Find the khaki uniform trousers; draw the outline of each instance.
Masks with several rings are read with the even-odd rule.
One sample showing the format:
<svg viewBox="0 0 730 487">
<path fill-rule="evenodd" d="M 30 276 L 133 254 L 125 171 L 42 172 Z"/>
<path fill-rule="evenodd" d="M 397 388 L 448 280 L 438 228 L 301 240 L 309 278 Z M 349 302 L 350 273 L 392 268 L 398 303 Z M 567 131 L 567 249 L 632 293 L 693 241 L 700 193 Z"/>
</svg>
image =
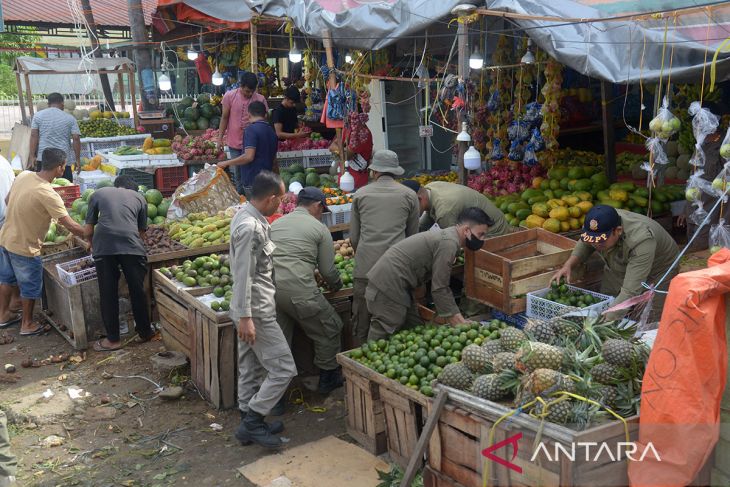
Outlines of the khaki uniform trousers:
<svg viewBox="0 0 730 487">
<path fill-rule="evenodd" d="M 363 278 L 354 278 L 353 283 L 352 324 L 354 337 L 356 340 L 356 345 L 360 345 L 367 341 L 371 320 L 371 315 L 367 307 L 367 302 L 365 296 L 366 289 L 368 284 L 368 280 Z"/>
<path fill-rule="evenodd" d="M 417 310 L 415 304 L 412 300 L 408 303 L 404 304 L 394 301 L 384 293 L 371 286 L 366 290 L 366 299 L 367 307 L 372 317 L 368 337 L 368 341 L 385 339 L 402 328 L 419 326 L 424 323 Z"/>
<path fill-rule="evenodd" d="M 277 289 L 275 298 L 276 302 L 277 320 L 287 341 L 291 345 L 295 326 L 299 326 L 314 343 L 314 364 L 322 370 L 333 370 L 337 368 L 336 354 L 341 351 L 341 334 L 344 325 L 340 317 L 329 302 L 321 293 L 284 291 Z"/>
<path fill-rule="evenodd" d="M 10 450 L 10 441 L 7 426 L 7 420 L 4 411 L 0 410 L 0 477 L 6 477 L 15 476 L 17 472 L 17 462 L 15 457 Z"/>
<path fill-rule="evenodd" d="M 291 351 L 279 325 L 275 318 L 259 318 L 253 317 L 256 333 L 256 337 L 253 346 L 238 339 L 238 391 L 239 409 L 244 412 L 251 410 L 265 416 L 269 414 L 271 410 L 284 395 L 292 379 L 298 374 Z"/>
</svg>

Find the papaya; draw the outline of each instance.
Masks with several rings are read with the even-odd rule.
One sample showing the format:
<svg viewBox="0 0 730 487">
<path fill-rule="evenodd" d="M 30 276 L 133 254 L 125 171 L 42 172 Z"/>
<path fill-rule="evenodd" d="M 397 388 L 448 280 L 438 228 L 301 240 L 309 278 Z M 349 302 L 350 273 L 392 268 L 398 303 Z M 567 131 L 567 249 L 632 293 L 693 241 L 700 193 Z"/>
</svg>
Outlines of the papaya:
<svg viewBox="0 0 730 487">
<path fill-rule="evenodd" d="M 529 189 L 524 190 L 521 196 L 522 200 L 526 201 L 533 197 L 540 196 L 542 195 L 541 191 L 536 189 L 531 188 L 527 188 Z"/>
<path fill-rule="evenodd" d="M 538 203 L 547 201 L 547 199 L 549 199 L 544 196 L 539 196 L 528 199 L 528 203 L 529 205 L 533 205 L 536 203 Z"/>
<path fill-rule="evenodd" d="M 566 207 L 560 207 L 552 209 L 549 213 L 549 218 L 558 220 L 562 222 L 567 221 L 570 217 L 570 213 Z"/>
<path fill-rule="evenodd" d="M 142 146 L 142 150 L 146 152 L 148 150 L 153 148 L 154 146 L 154 142 L 152 137 L 146 137 L 144 141 Z"/>
<path fill-rule="evenodd" d="M 610 193 L 606 190 L 602 190 L 597 193 L 597 197 L 599 201 L 602 201 L 610 199 L 609 194 Z"/>
<path fill-rule="evenodd" d="M 649 190 L 647 188 L 643 187 L 639 187 L 634 190 L 633 194 L 639 196 L 646 198 L 648 198 L 649 194 Z"/>
<path fill-rule="evenodd" d="M 532 205 L 532 210 L 533 214 L 542 218 L 547 218 L 549 215 L 550 209 L 547 204 L 543 203 L 537 203 Z"/>
<path fill-rule="evenodd" d="M 531 185 L 533 189 L 540 189 L 544 178 L 540 177 L 535 177 L 533 180 Z"/>
<path fill-rule="evenodd" d="M 582 201 L 577 204 L 577 206 L 581 211 L 584 216 L 593 206 L 593 204 L 589 201 Z"/>
<path fill-rule="evenodd" d="M 609 199 L 601 201 L 601 204 L 613 207 L 614 208 L 619 209 L 623 208 L 623 203 L 620 201 Z"/>
<path fill-rule="evenodd" d="M 525 219 L 532 214 L 532 210 L 528 209 L 519 209 L 515 214 L 515 215 L 519 220 L 523 220 Z"/>
<path fill-rule="evenodd" d="M 582 212 L 582 211 L 579 207 L 575 206 L 570 206 L 568 209 L 569 216 L 572 218 L 577 218 L 581 216 Z"/>
<path fill-rule="evenodd" d="M 560 189 L 567 190 L 569 189 L 569 184 L 570 180 L 566 177 L 565 177 L 560 180 Z"/>
<path fill-rule="evenodd" d="M 644 208 L 648 206 L 648 199 L 638 195 L 634 194 L 632 194 L 630 198 L 630 200 L 634 205 L 639 207 Z"/>
<path fill-rule="evenodd" d="M 611 190 L 622 190 L 626 192 L 632 192 L 636 189 L 636 185 L 634 183 L 630 182 L 620 182 L 618 183 L 614 183 L 609 186 L 610 191 Z"/>
<path fill-rule="evenodd" d="M 574 186 L 576 191 L 590 191 L 593 186 L 593 182 L 589 179 L 587 179 L 583 178 L 585 179 L 580 179 L 576 182 Z"/>
<path fill-rule="evenodd" d="M 590 201 L 593 199 L 593 195 L 587 191 L 579 191 L 574 194 L 582 201 Z"/>
<path fill-rule="evenodd" d="M 213 241 L 218 239 L 222 237 L 223 233 L 222 231 L 218 230 L 209 235 L 208 240 Z"/>
<path fill-rule="evenodd" d="M 571 227 L 569 222 L 567 221 L 562 221 L 560 222 L 561 230 L 559 231 L 564 232 L 566 232 L 571 230 Z"/>
<path fill-rule="evenodd" d="M 540 189 L 544 191 L 545 190 L 549 190 L 550 188 L 550 181 L 547 179 L 545 179 L 541 181 L 540 185 Z"/>
<path fill-rule="evenodd" d="M 575 191 L 576 189 L 576 185 L 578 181 L 579 180 L 574 179 L 570 179 L 568 183 L 568 188 L 566 188 L 570 191 Z"/>
<path fill-rule="evenodd" d="M 543 190 L 543 194 L 548 200 L 551 199 L 555 198 L 555 194 L 554 194 L 553 190 L 548 189 L 544 191 Z"/>
<path fill-rule="evenodd" d="M 510 203 L 509 201 L 506 201 L 502 203 L 501 204 L 499 207 L 500 211 L 502 211 L 502 213 L 507 213 Z"/>
<path fill-rule="evenodd" d="M 202 238 L 197 238 L 191 242 L 188 246 L 191 248 L 197 248 L 202 247 L 205 242 L 206 241 Z"/>
<path fill-rule="evenodd" d="M 545 218 L 534 214 L 529 216 L 525 220 L 525 226 L 528 228 L 542 228 L 545 221 Z"/>
<path fill-rule="evenodd" d="M 581 224 L 579 219 L 577 218 L 570 218 L 569 221 L 570 229 L 572 230 L 576 230 L 581 228 Z"/>
<path fill-rule="evenodd" d="M 569 195 L 561 197 L 561 200 L 565 202 L 568 206 L 575 206 L 580 200 L 577 196 Z"/>
<path fill-rule="evenodd" d="M 662 213 L 664 210 L 664 205 L 660 202 L 654 199 L 651 203 L 652 212 L 656 215 Z"/>
<path fill-rule="evenodd" d="M 627 202 L 629 198 L 628 192 L 622 189 L 619 188 L 615 189 L 610 189 L 609 192 L 609 199 L 614 200 L 622 202 Z"/>
<path fill-rule="evenodd" d="M 548 177 L 551 179 L 555 179 L 560 180 L 567 177 L 568 175 L 568 169 L 564 167 L 554 167 L 548 171 Z"/>
<path fill-rule="evenodd" d="M 660 191 L 656 191 L 654 195 L 653 196 L 655 200 L 664 203 L 668 201 L 668 197 L 664 193 Z"/>
<path fill-rule="evenodd" d="M 549 188 L 554 191 L 560 189 L 560 180 L 556 179 L 551 179 L 549 184 Z"/>
<path fill-rule="evenodd" d="M 547 205 L 550 210 L 560 207 L 566 206 L 566 204 L 564 201 L 557 199 L 552 199 L 547 201 Z"/>
<path fill-rule="evenodd" d="M 583 168 L 578 166 L 579 167 L 571 167 L 568 171 L 568 172 L 567 176 L 571 179 L 575 179 L 575 180 L 583 178 L 585 175 Z"/>
<path fill-rule="evenodd" d="M 557 189 L 553 191 L 556 198 L 561 198 L 565 193 L 566 195 L 566 191 L 562 189 Z"/>
<path fill-rule="evenodd" d="M 155 138 L 153 142 L 153 147 L 157 148 L 170 147 L 171 147 L 171 142 L 169 139 L 165 138 Z"/>
<path fill-rule="evenodd" d="M 552 218 L 548 218 L 550 219 L 545 220 L 542 226 L 542 228 L 553 233 L 559 233 L 561 230 L 561 223 L 559 220 Z"/>
</svg>

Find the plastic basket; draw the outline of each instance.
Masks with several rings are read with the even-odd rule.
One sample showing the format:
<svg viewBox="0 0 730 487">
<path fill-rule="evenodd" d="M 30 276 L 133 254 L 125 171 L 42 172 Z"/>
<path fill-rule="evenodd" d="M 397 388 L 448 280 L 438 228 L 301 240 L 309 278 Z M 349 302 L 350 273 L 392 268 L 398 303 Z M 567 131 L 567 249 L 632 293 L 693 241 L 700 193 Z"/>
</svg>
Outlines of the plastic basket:
<svg viewBox="0 0 730 487">
<path fill-rule="evenodd" d="M 594 304 L 583 308 L 565 305 L 545 299 L 544 298 L 550 291 L 550 287 L 540 290 L 527 293 L 527 302 L 526 317 L 548 320 L 577 310 L 600 313 L 609 308 L 614 299 L 613 297 L 573 286 L 567 285 L 569 290 L 581 292 L 600 299 L 600 302 Z"/>
<path fill-rule="evenodd" d="M 346 224 L 350 222 L 352 203 L 341 205 L 329 205 L 328 207 L 330 211 L 322 215 L 322 223 L 329 227 L 336 225 Z"/>
<path fill-rule="evenodd" d="M 74 184 L 73 185 L 54 187 L 54 189 L 61 197 L 64 202 L 64 204 L 67 208 L 71 206 L 74 200 L 78 199 L 81 195 L 80 185 Z"/>
<path fill-rule="evenodd" d="M 319 149 L 317 150 L 313 150 L 303 151 L 304 157 L 304 167 L 309 168 L 328 167 L 332 164 L 333 156 L 331 152 L 327 149 Z"/>
<path fill-rule="evenodd" d="M 83 171 L 74 177 L 74 182 L 80 186 L 81 194 L 88 189 L 95 189 L 100 181 L 107 180 L 113 182 L 116 177 L 99 170 L 94 171 Z"/>
<path fill-rule="evenodd" d="M 98 278 L 97 275 L 95 266 L 84 269 L 80 271 L 72 272 L 69 269 L 76 264 L 84 262 L 89 262 L 94 263 L 92 256 L 88 256 L 73 260 L 60 264 L 56 264 L 56 268 L 60 279 L 69 286 L 75 285 Z"/>
<path fill-rule="evenodd" d="M 159 190 L 165 198 L 172 195 L 176 189 L 188 179 L 187 170 L 186 166 L 178 166 L 180 167 L 159 168 L 155 174 L 155 188 Z"/>
<path fill-rule="evenodd" d="M 124 175 L 131 177 L 135 182 L 139 186 L 144 186 L 148 188 L 152 188 L 154 184 L 154 174 L 146 172 L 141 170 L 130 168 L 126 168 L 124 169 L 120 169 L 118 174 L 119 176 Z"/>
</svg>

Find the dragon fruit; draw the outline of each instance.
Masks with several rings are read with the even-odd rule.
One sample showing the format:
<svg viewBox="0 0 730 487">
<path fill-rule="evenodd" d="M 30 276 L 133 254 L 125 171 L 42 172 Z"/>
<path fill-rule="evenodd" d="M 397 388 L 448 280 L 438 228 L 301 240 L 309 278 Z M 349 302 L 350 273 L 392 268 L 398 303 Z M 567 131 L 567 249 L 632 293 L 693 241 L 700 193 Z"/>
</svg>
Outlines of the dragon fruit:
<svg viewBox="0 0 730 487">
<path fill-rule="evenodd" d="M 470 176 L 468 182 L 468 186 L 478 191 L 491 198 L 521 192 L 530 187 L 533 179 L 544 174 L 543 168 L 539 166 L 531 167 L 520 163 L 508 162 L 510 163 L 499 162 L 483 173 Z"/>
</svg>

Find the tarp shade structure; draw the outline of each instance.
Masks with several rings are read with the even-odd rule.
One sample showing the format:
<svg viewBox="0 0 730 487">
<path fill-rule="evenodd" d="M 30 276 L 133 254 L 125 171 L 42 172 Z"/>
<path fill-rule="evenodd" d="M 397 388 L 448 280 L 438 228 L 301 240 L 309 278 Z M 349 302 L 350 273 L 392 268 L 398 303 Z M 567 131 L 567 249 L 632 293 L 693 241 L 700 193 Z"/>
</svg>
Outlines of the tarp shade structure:
<svg viewBox="0 0 730 487">
<path fill-rule="evenodd" d="M 668 78 L 671 51 L 674 46 L 671 70 L 672 82 L 699 82 L 706 65 L 706 83 L 709 83 L 710 67 L 715 50 L 730 34 L 730 2 L 704 3 L 691 0 L 646 0 L 631 2 L 612 0 L 555 0 L 548 2 L 541 0 L 488 0 L 488 9 L 528 15 L 569 19 L 605 19 L 653 12 L 704 6 L 709 8 L 675 15 L 669 13 L 662 16 L 637 20 L 608 20 L 601 22 L 586 23 L 515 19 L 510 19 L 529 36 L 537 46 L 562 63 L 585 75 L 617 83 L 634 83 L 639 81 L 656 82 L 662 77 Z M 720 53 L 716 66 L 718 81 L 730 78 L 730 53 Z M 664 68 L 662 73 L 662 53 L 664 49 Z"/>
<path fill-rule="evenodd" d="M 177 21 L 206 24 L 222 24 L 234 29 L 244 30 L 248 29 L 251 16 L 251 11 L 242 1 L 216 0 L 158 0 L 158 9 L 168 7 L 174 12 Z"/>
<path fill-rule="evenodd" d="M 131 60 L 125 57 L 119 58 L 89 58 L 85 59 L 77 58 L 57 58 L 53 59 L 45 58 L 23 57 L 16 58 L 16 68 L 20 73 L 67 74 L 77 74 L 89 72 L 107 71 L 110 72 L 114 71 L 125 72 L 129 70 L 133 70 L 133 64 Z"/>
</svg>

